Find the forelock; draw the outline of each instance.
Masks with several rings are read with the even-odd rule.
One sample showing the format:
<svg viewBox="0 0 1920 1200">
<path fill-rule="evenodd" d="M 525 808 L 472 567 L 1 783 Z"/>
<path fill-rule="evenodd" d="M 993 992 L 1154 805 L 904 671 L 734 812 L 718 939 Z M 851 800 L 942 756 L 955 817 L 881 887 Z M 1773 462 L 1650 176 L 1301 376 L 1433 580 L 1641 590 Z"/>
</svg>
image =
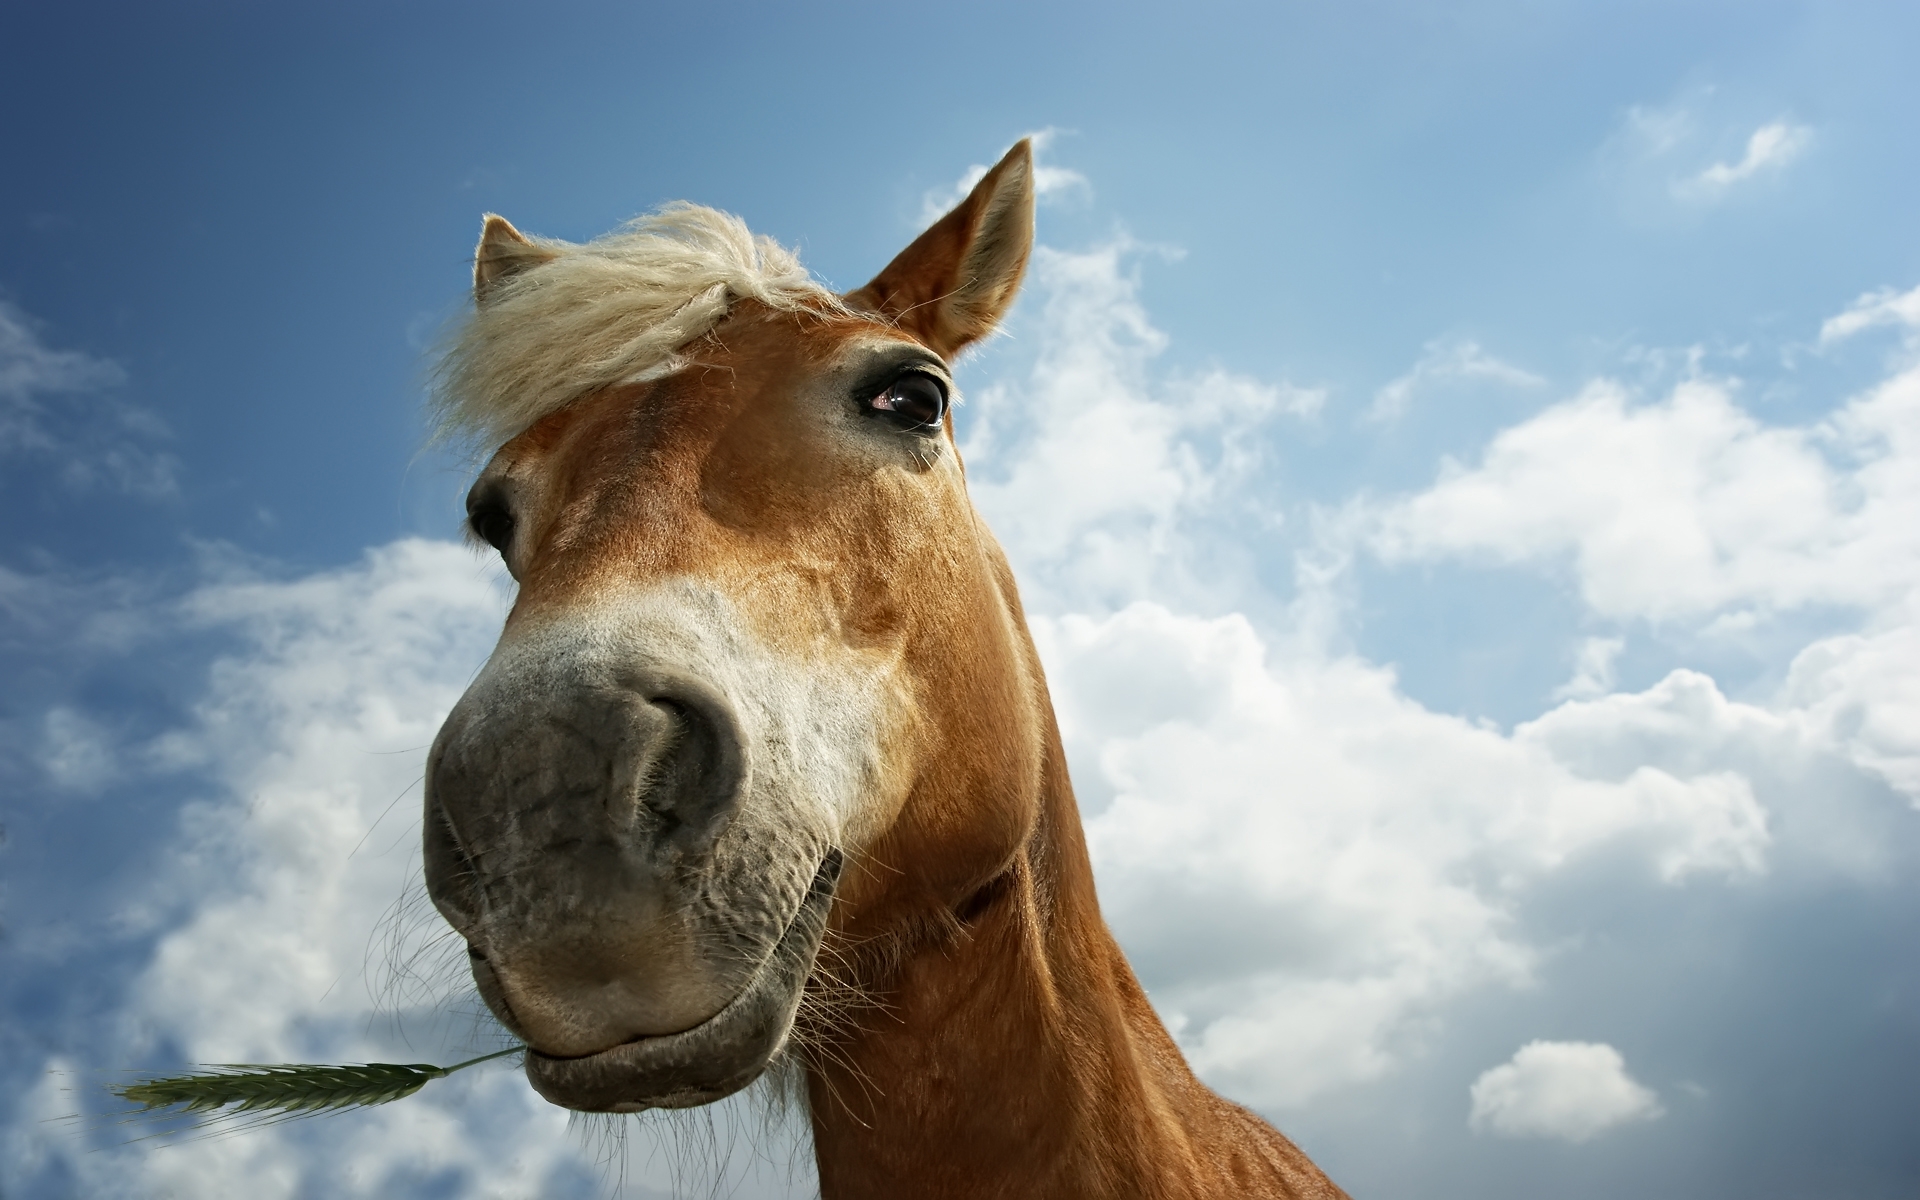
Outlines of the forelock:
<svg viewBox="0 0 1920 1200">
<path fill-rule="evenodd" d="M 796 255 L 766 236 L 756 236 L 735 216 L 702 206 L 676 202 L 585 244 L 535 239 L 551 259 L 495 282 L 481 305 L 460 325 L 435 373 L 433 397 L 438 437 L 495 449 L 563 405 L 600 388 L 659 376 L 680 366 L 679 350 L 714 328 L 737 300 L 753 299 L 776 310 L 848 315 L 842 299 L 810 277 Z"/>
</svg>

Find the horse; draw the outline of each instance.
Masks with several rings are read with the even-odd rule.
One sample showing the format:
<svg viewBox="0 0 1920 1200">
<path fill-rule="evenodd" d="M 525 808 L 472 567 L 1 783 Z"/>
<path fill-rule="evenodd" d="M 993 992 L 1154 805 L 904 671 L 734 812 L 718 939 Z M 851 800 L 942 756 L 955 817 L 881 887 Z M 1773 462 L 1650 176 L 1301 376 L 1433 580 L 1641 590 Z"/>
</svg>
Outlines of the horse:
<svg viewBox="0 0 1920 1200">
<path fill-rule="evenodd" d="M 842 296 L 813 280 L 794 255 L 725 213 L 677 203 L 584 245 L 531 237 L 487 214 L 474 259 L 473 308 L 442 362 L 436 394 L 444 428 L 494 451 L 467 495 L 467 530 L 498 553 L 518 586 L 497 647 L 438 731 L 427 765 L 423 861 L 431 900 L 468 947 L 474 981 L 491 1012 L 526 1045 L 526 1078 L 547 1101 L 589 1113 L 696 1107 L 735 1093 L 776 1067 L 798 1073 L 824 1197 L 1344 1198 L 1289 1138 L 1196 1079 L 1105 924 L 1048 689 L 1006 557 L 972 506 L 952 424 L 955 358 L 993 331 L 1013 303 L 1032 249 L 1035 197 L 1032 147 L 1023 140 L 869 283 Z"/>
</svg>

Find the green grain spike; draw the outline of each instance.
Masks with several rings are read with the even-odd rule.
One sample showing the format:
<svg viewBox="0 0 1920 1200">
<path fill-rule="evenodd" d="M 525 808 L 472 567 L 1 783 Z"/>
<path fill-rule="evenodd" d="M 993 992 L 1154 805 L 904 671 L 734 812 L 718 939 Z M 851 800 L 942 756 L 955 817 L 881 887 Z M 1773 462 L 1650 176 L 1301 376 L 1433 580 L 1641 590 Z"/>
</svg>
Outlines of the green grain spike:
<svg viewBox="0 0 1920 1200">
<path fill-rule="evenodd" d="M 525 1048 L 517 1046 L 446 1067 L 429 1064 L 397 1064 L 329 1065 L 295 1064 L 265 1065 L 237 1064 L 211 1067 L 194 1074 L 145 1080 L 109 1088 L 116 1095 L 139 1106 L 144 1113 L 179 1106 L 182 1113 L 212 1112 L 229 1108 L 234 1112 L 260 1111 L 299 1114 L 384 1104 L 413 1094 L 428 1082 L 482 1062 L 518 1052 Z"/>
</svg>

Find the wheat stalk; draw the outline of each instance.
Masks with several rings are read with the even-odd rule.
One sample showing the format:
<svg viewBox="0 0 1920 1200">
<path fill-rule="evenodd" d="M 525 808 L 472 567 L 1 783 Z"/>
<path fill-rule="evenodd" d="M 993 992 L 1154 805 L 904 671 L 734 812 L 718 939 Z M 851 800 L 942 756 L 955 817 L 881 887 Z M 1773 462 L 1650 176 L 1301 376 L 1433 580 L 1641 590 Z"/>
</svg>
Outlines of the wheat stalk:
<svg viewBox="0 0 1920 1200">
<path fill-rule="evenodd" d="M 230 1109 L 234 1113 L 255 1111 L 296 1115 L 383 1104 L 409 1096 L 430 1081 L 474 1065 L 524 1050 L 521 1045 L 453 1065 L 372 1063 L 357 1065 L 284 1064 L 272 1065 L 237 1064 L 213 1066 L 196 1073 L 109 1086 L 114 1095 L 141 1106 L 138 1113 L 177 1107 L 182 1114 Z"/>
</svg>

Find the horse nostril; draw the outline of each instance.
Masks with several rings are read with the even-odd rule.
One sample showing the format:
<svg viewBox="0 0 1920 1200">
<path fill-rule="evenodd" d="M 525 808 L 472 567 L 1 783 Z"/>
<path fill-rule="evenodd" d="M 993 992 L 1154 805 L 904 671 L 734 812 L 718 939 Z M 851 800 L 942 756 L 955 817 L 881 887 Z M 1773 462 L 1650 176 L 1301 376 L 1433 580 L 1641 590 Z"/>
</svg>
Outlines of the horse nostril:
<svg viewBox="0 0 1920 1200">
<path fill-rule="evenodd" d="M 648 697 L 648 703 L 666 717 L 667 728 L 660 734 L 661 744 L 646 756 L 650 759 L 639 802 L 666 819 L 662 835 L 687 851 L 704 851 L 724 829 L 739 806 L 744 782 L 743 742 L 730 708 L 720 697 L 683 681 L 669 694 Z"/>
<path fill-rule="evenodd" d="M 447 812 L 432 793 L 430 773 L 429 792 L 423 824 L 423 869 L 430 897 L 441 913 L 456 930 L 466 932 L 477 923 L 483 907 L 475 864 L 459 842 Z"/>
</svg>

